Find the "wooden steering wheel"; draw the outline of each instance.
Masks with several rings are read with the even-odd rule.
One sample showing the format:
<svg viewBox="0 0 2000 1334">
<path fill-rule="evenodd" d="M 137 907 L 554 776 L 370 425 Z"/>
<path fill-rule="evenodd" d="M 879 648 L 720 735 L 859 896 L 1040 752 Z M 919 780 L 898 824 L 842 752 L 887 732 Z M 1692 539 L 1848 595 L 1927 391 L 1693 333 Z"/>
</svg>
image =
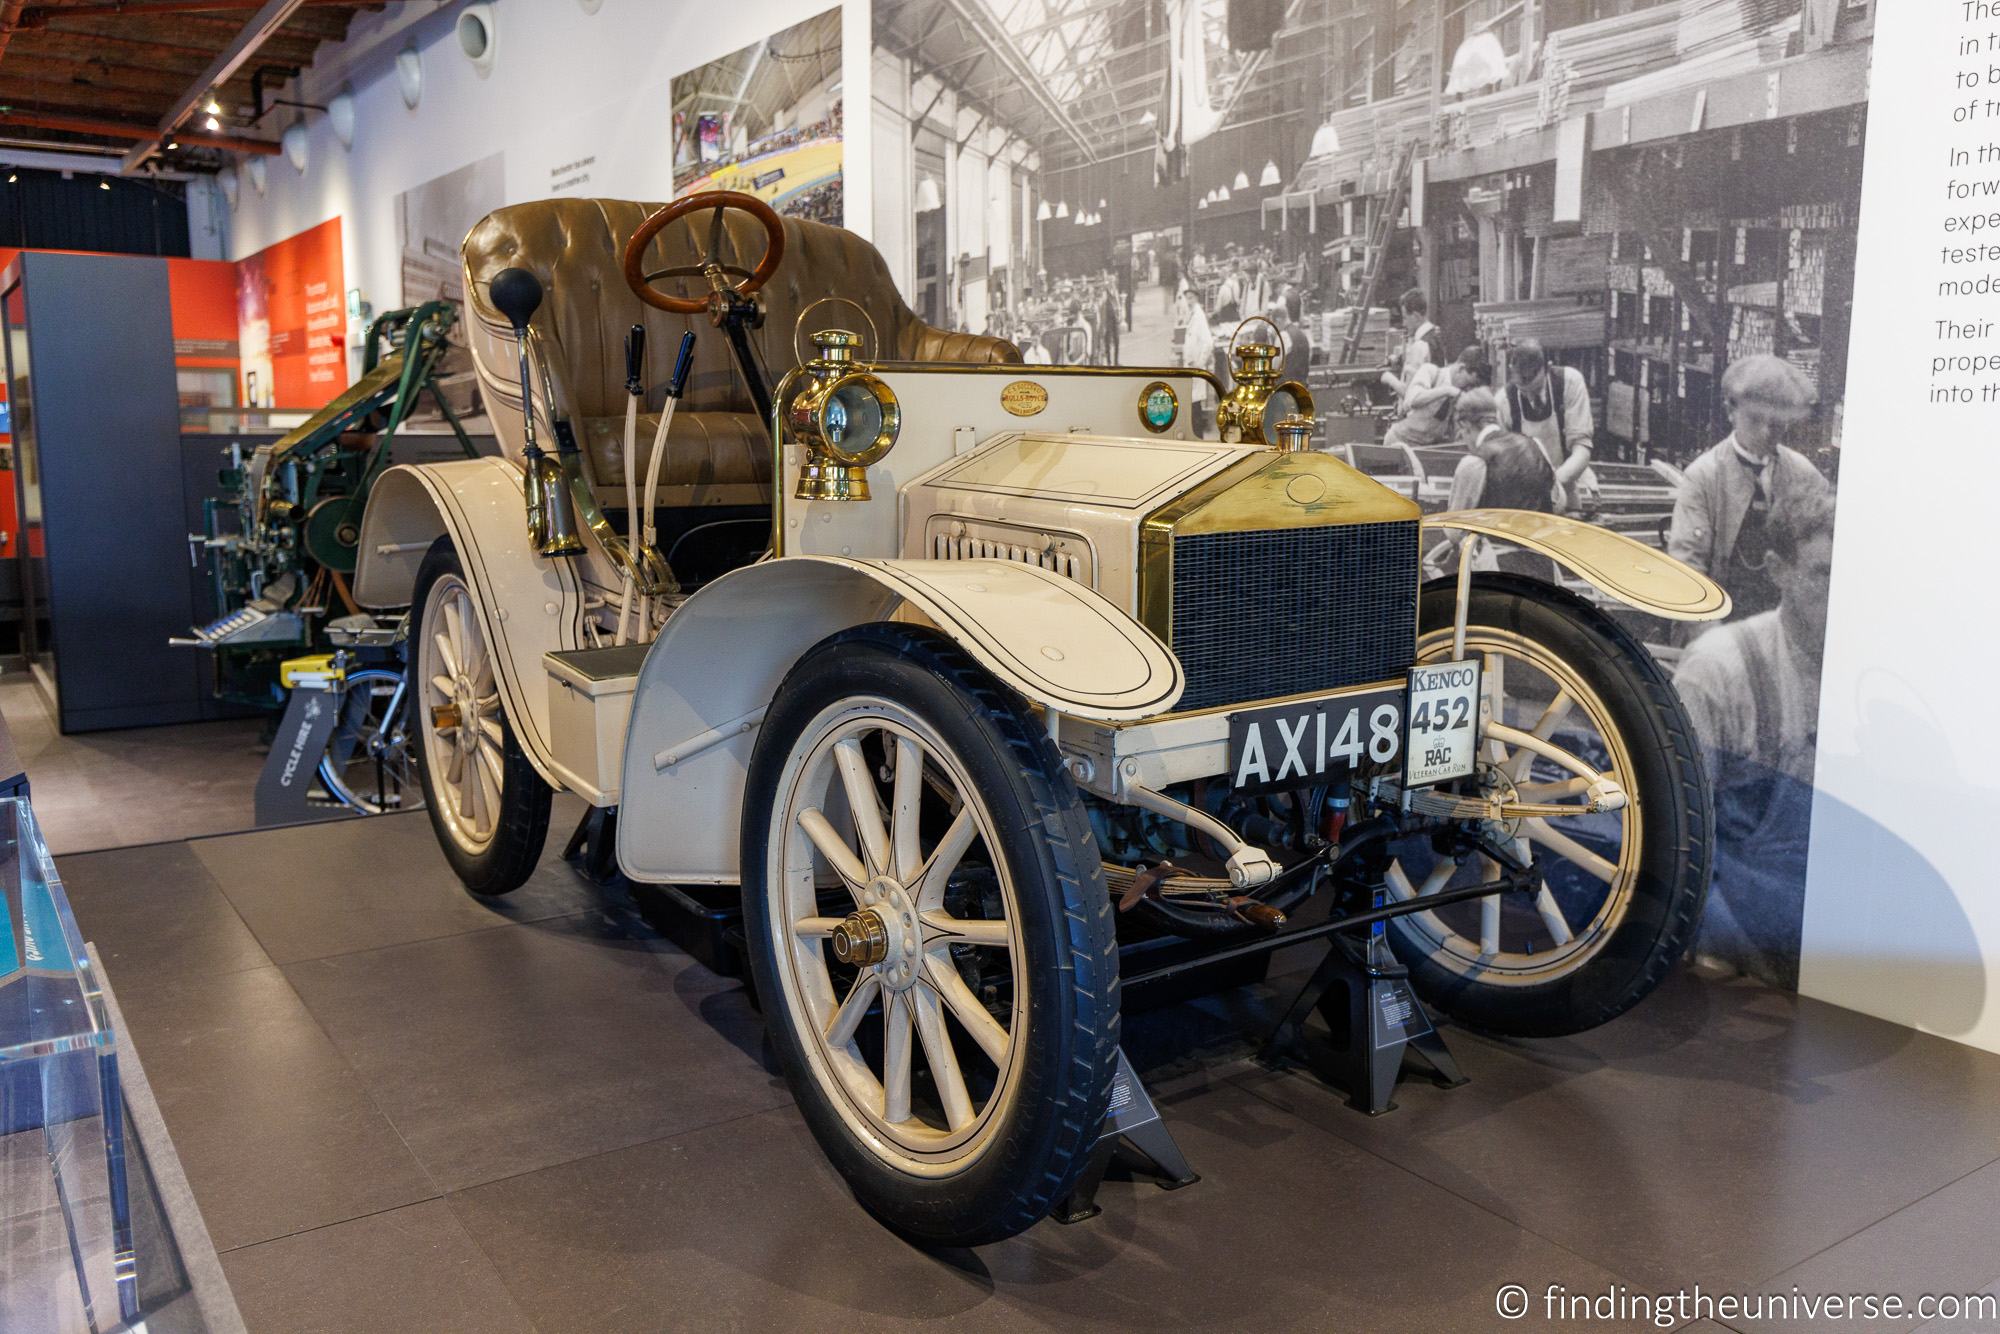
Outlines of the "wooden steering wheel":
<svg viewBox="0 0 2000 1334">
<path fill-rule="evenodd" d="M 760 289 L 775 272 L 783 256 L 786 242 L 781 218 L 767 203 L 749 194 L 733 191 L 704 191 L 667 204 L 649 216 L 631 237 L 624 252 L 623 269 L 627 283 L 640 299 L 655 308 L 684 315 L 700 313 L 724 292 L 746 297 Z M 697 264 L 645 271 L 644 254 L 654 238 L 669 225 L 702 209 L 714 211 L 705 247 Z M 767 242 L 763 258 L 753 271 L 720 260 L 724 236 L 724 216 L 730 209 L 748 213 L 763 227 Z M 706 297 L 673 296 L 654 287 L 658 280 L 676 277 L 706 278 L 711 290 Z"/>
</svg>

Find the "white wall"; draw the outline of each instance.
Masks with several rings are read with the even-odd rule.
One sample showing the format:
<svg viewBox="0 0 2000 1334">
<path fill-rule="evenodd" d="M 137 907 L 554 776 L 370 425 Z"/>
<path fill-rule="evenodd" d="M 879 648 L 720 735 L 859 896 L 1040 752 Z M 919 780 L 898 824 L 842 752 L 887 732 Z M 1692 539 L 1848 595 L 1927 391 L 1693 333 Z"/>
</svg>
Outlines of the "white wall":
<svg viewBox="0 0 2000 1334">
<path fill-rule="evenodd" d="M 426 16 L 350 72 L 358 122 L 352 149 L 342 148 L 324 114 L 308 114 L 308 160 L 303 174 L 282 156 L 268 160 L 266 193 L 259 195 L 245 177 L 229 221 L 228 256 L 240 258 L 337 215 L 342 218 L 345 280 L 380 312 L 399 303 L 401 286 L 396 200 L 401 192 L 498 151 L 505 152 L 507 202 L 547 197 L 555 180 L 575 182 L 565 193 L 664 201 L 671 196 L 671 77 L 829 8 L 828 0 L 741 0 L 721 5 L 685 0 L 605 0 L 595 15 L 573 0 L 496 0 L 494 66 L 483 77 L 460 52 L 452 27 L 460 4 Z M 859 231 L 869 216 L 867 116 L 869 0 L 848 0 L 843 7 L 845 100 L 847 105 L 846 206 Z M 418 47 L 423 73 L 423 95 L 415 110 L 404 106 L 394 74 L 394 54 L 406 39 Z"/>
<path fill-rule="evenodd" d="M 1851 363 L 1822 699 L 1801 982 L 1804 993 L 2000 1051 L 2000 777 L 2000 715 L 1993 680 L 2000 657 L 2000 565 L 1992 540 L 1992 497 L 2000 491 L 2000 450 L 1994 449 L 1996 407 L 1937 407 L 1928 402 L 1936 318 L 2000 318 L 2000 296 L 1947 305 L 1936 298 L 1943 218 L 1973 206 L 1947 204 L 1943 182 L 1953 174 L 1983 179 L 2000 167 L 1948 168 L 1947 139 L 1971 149 L 1993 137 L 1994 121 L 1954 131 L 1951 109 L 1968 97 L 1952 87 L 1958 4 L 1879 4 Z M 1971 349 L 2000 354 L 2000 340 Z"/>
</svg>

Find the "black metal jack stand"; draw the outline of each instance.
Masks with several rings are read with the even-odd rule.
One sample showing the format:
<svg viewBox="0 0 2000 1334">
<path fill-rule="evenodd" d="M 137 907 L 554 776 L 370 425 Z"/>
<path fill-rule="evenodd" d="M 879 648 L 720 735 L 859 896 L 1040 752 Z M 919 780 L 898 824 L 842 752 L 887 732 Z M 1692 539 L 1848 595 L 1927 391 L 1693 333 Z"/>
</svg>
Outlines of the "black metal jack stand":
<svg viewBox="0 0 2000 1334">
<path fill-rule="evenodd" d="M 1114 1159 L 1122 1159 L 1130 1169 L 1154 1178 L 1162 1189 L 1175 1190 L 1198 1181 L 1121 1048 L 1119 1052 L 1110 1107 L 1087 1167 L 1069 1196 L 1058 1204 L 1050 1215 L 1063 1224 L 1082 1222 L 1102 1212 L 1095 1195 Z"/>
<path fill-rule="evenodd" d="M 562 858 L 577 868 L 584 876 L 599 886 L 609 886 L 621 877 L 616 854 L 616 831 L 617 807 L 593 807 L 586 812 L 564 846 Z"/>
<path fill-rule="evenodd" d="M 1440 1087 L 1459 1087 L 1469 1082 L 1408 982 L 1408 970 L 1395 960 L 1387 941 L 1385 923 L 1370 924 L 1364 941 L 1345 933 L 1331 936 L 1328 952 L 1272 1032 L 1259 1055 L 1267 1066 L 1283 1066 L 1299 1042 L 1306 1015 L 1317 1008 L 1332 1031 L 1329 1059 L 1309 1062 L 1322 1079 L 1347 1093 L 1349 1105 L 1374 1117 L 1394 1109 L 1392 1098 L 1407 1053 L 1420 1057 Z"/>
</svg>

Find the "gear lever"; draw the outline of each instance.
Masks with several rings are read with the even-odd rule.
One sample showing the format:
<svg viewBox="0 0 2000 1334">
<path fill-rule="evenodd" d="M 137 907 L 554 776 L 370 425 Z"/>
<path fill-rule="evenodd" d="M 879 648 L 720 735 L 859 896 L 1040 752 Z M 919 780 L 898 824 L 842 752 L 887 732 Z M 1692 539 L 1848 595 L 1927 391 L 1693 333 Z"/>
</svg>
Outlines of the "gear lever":
<svg viewBox="0 0 2000 1334">
<path fill-rule="evenodd" d="M 569 556 L 581 553 L 584 545 L 577 534 L 560 463 L 542 448 L 537 438 L 532 389 L 530 345 L 535 339 L 530 323 L 543 298 L 543 286 L 533 273 L 521 268 L 507 268 L 494 276 L 488 290 L 494 305 L 509 322 L 517 338 L 522 401 L 525 478 L 525 498 L 530 538 L 543 556 Z M 547 405 L 552 415 L 555 404 Z"/>
</svg>

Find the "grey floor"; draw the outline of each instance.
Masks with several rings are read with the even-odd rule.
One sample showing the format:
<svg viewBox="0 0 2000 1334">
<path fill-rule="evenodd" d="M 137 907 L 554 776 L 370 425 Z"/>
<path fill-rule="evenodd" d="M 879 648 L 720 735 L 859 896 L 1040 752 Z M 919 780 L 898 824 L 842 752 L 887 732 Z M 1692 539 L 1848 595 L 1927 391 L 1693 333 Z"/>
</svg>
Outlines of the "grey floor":
<svg viewBox="0 0 2000 1334">
<path fill-rule="evenodd" d="M 254 718 L 62 736 L 46 699 L 25 669 L 13 668 L 0 677 L 0 711 L 31 781 L 34 807 L 52 851 L 61 854 L 239 831 L 254 827 L 253 792 L 268 749 L 262 740 L 265 722 Z"/>
<path fill-rule="evenodd" d="M 468 899 L 445 870 L 422 814 L 77 854 L 59 861 L 84 931 L 100 948 L 235 1294 L 252 1330 L 599 1330 L 880 1327 L 945 1318 L 973 1327 L 1444 1329 L 1491 1326 L 1497 1289 L 1639 1290 L 2000 1293 L 2000 1058 L 1750 984 L 1682 973 L 1635 1013 L 1584 1038 L 1520 1045 L 1452 1035 L 1473 1084 L 1454 1091 L 1405 1084 L 1397 1112 L 1370 1122 L 1304 1072 L 1270 1072 L 1251 1062 L 1243 1035 L 1271 1016 L 1270 989 L 1242 990 L 1130 1019 L 1127 1043 L 1203 1181 L 1178 1193 L 1123 1180 L 1105 1186 L 1101 1219 L 1069 1228 L 1051 1223 L 978 1253 L 928 1254 L 900 1242 L 863 1216 L 814 1147 L 771 1068 L 746 998 L 552 859 L 516 896 L 493 906 Z"/>
</svg>

